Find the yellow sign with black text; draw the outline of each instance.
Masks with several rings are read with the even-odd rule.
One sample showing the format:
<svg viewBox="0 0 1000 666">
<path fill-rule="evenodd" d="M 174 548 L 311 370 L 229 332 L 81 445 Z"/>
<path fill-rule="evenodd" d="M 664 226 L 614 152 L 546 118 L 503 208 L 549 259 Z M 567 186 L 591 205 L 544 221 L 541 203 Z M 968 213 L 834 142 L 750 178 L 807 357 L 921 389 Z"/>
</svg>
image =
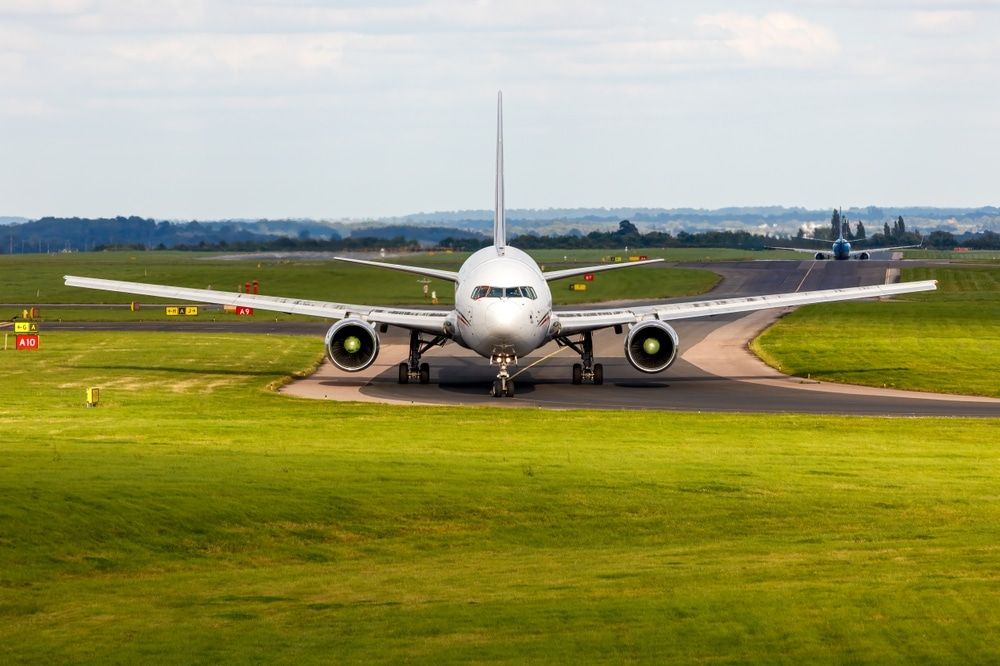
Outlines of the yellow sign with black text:
<svg viewBox="0 0 1000 666">
<path fill-rule="evenodd" d="M 38 333 L 38 327 L 36 323 L 32 322 L 14 322 L 14 329 L 15 333 Z"/>
</svg>

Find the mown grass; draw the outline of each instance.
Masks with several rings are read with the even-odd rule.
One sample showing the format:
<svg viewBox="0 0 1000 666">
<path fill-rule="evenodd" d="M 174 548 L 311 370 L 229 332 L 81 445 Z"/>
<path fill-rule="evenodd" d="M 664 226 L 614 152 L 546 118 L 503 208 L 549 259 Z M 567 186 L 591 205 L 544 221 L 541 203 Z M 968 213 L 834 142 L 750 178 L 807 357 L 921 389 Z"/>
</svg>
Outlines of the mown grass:
<svg viewBox="0 0 1000 666">
<path fill-rule="evenodd" d="M 996 420 L 836 418 L 780 415 L 718 415 L 394 407 L 305 401 L 272 394 L 263 387 L 316 362 L 318 340 L 270 336 L 44 333 L 42 351 L 0 353 L 0 451 L 0 661 L 63 663 L 178 662 L 335 663 L 587 661 L 715 662 L 994 662 L 1000 659 L 1000 486 Z M 82 403 L 86 385 L 103 387 L 102 406 L 87 410 Z"/>
<path fill-rule="evenodd" d="M 423 295 L 419 276 L 322 260 L 278 260 L 272 261 L 221 259 L 197 253 L 167 252 L 112 252 L 45 255 L 0 256 L 0 270 L 5 278 L 0 290 L 0 303 L 39 304 L 43 318 L 69 321 L 92 320 L 168 320 L 162 306 L 165 300 L 65 287 L 62 276 L 69 274 L 151 283 L 235 291 L 256 279 L 263 294 L 340 302 L 372 304 L 431 304 Z M 716 285 L 719 276 L 709 271 L 658 267 L 642 268 L 599 274 L 583 293 L 568 290 L 569 280 L 551 284 L 556 304 L 569 304 L 634 299 L 666 298 L 703 293 Z M 457 270 L 467 255 L 438 253 L 390 259 L 397 263 L 416 263 Z M 45 309 L 45 303 L 105 303 L 126 304 L 134 300 L 144 304 L 140 311 L 85 309 Z M 454 285 L 442 280 L 431 280 L 427 290 L 436 292 L 441 306 L 454 303 Z M 300 318 L 261 312 L 261 316 L 294 319 Z M 564 265 L 553 263 L 547 267 L 553 270 Z"/>
<path fill-rule="evenodd" d="M 861 302 L 810 306 L 799 309 L 779 321 L 752 342 L 752 349 L 768 363 L 789 374 L 824 380 L 894 388 L 1000 397 L 1000 269 L 975 267 L 954 268 L 917 268 L 904 270 L 902 280 L 938 279 L 938 291 L 916 294 L 887 303 Z"/>
<path fill-rule="evenodd" d="M 962 252 L 935 250 L 925 250 L 915 249 L 905 251 L 905 255 L 907 259 L 941 260 L 960 263 L 1000 263 L 1000 251 L 996 250 L 975 250 L 966 252 Z"/>
</svg>

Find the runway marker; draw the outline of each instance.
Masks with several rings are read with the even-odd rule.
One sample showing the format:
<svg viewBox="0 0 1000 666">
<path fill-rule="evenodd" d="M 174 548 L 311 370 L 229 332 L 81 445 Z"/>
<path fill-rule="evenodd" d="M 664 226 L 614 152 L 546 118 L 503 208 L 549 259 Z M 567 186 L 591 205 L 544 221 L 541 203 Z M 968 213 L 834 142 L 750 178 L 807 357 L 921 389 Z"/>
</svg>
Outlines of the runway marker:
<svg viewBox="0 0 1000 666">
<path fill-rule="evenodd" d="M 817 262 L 813 261 L 815 262 L 811 263 L 809 268 L 796 288 L 794 292 L 798 292 L 801 288 L 805 281 L 808 277 L 812 270 L 816 265 Z"/>
</svg>

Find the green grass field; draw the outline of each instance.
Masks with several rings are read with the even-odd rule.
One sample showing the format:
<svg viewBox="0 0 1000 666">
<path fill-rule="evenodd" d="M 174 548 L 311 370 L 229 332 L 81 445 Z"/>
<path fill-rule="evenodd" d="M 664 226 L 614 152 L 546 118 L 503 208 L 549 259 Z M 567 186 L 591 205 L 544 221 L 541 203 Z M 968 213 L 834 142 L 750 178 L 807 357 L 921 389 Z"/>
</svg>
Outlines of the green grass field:
<svg viewBox="0 0 1000 666">
<path fill-rule="evenodd" d="M 419 276 L 322 260 L 268 261 L 220 259 L 197 253 L 167 252 L 114 252 L 69 254 L 0 256 L 0 270 L 5 278 L 0 293 L 0 303 L 39 304 L 42 318 L 69 321 L 94 320 L 167 319 L 160 300 L 62 286 L 65 274 L 235 291 L 247 282 L 258 280 L 262 293 L 339 302 L 381 304 L 430 304 L 423 295 Z M 555 302 L 560 305 L 629 299 L 666 298 L 703 293 L 716 285 L 719 277 L 710 271 L 668 268 L 637 268 L 598 275 L 585 292 L 568 291 L 571 280 L 554 281 L 551 285 Z M 435 253 L 394 258 L 390 261 L 457 269 L 467 255 Z M 45 303 L 105 303 L 126 304 L 135 299 L 147 305 L 135 314 L 125 309 L 45 309 Z M 441 305 L 454 303 L 453 284 L 433 279 L 427 287 L 437 293 Z M 546 267 L 552 271 L 568 264 L 553 258 Z M 259 316 L 283 319 L 303 319 L 263 312 Z M 220 317 L 238 317 L 216 313 Z"/>
<path fill-rule="evenodd" d="M 271 336 L 52 332 L 44 335 L 42 351 L 0 353 L 0 447 L 0 662 L 93 663 L 323 663 L 578 662 L 992 663 L 1000 660 L 1000 461 L 995 420 L 822 417 L 385 407 L 306 401 L 279 396 L 264 388 L 314 364 L 321 353 L 318 339 Z M 103 388 L 102 405 L 92 410 L 82 406 L 87 385 Z"/>
<path fill-rule="evenodd" d="M 938 291 L 907 296 L 888 303 L 862 302 L 820 305 L 801 308 L 780 320 L 753 342 L 752 348 L 763 360 L 787 373 L 831 381 L 917 390 L 1000 397 L 1000 268 L 958 267 L 904 269 L 902 280 L 938 279 Z"/>
<path fill-rule="evenodd" d="M 907 259 L 915 259 L 944 260 L 949 262 L 966 263 L 976 263 L 995 264 L 1000 263 L 1000 251 L 996 250 L 977 250 L 965 252 L 944 251 L 932 250 L 908 250 L 904 252 Z"/>
</svg>

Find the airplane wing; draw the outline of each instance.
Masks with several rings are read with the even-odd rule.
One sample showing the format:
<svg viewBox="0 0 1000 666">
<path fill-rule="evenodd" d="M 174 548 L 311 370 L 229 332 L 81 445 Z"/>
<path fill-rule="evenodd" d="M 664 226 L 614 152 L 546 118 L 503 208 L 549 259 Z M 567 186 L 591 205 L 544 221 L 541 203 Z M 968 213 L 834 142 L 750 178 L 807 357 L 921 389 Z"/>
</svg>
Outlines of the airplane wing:
<svg viewBox="0 0 1000 666">
<path fill-rule="evenodd" d="M 885 247 L 869 248 L 861 250 L 852 250 L 851 254 L 866 252 L 870 254 L 878 252 L 885 252 L 906 249 L 922 248 L 922 245 L 916 244 L 918 245 L 913 245 L 890 247 Z"/>
<path fill-rule="evenodd" d="M 414 309 L 348 304 L 201 289 L 73 276 L 64 276 L 65 284 L 69 286 L 130 294 L 143 295 L 211 304 L 245 306 L 267 311 L 307 315 L 335 319 L 354 317 L 376 324 L 386 324 L 436 334 L 444 333 L 448 312 L 440 310 Z"/>
<path fill-rule="evenodd" d="M 552 314 L 559 335 L 566 335 L 618 325 L 632 324 L 643 320 L 656 319 L 666 321 L 751 311 L 764 309 L 869 298 L 936 290 L 936 280 L 929 280 L 859 287 L 722 299 L 660 304 L 627 308 L 564 311 L 558 310 Z"/>
<path fill-rule="evenodd" d="M 781 250 L 799 252 L 813 254 L 821 250 L 814 248 L 800 248 L 784 247 L 768 246 L 764 249 L 777 250 Z"/>
<path fill-rule="evenodd" d="M 411 273 L 441 279 L 453 282 L 458 282 L 458 272 L 415 266 L 405 265 L 376 261 L 365 260 L 341 257 L 333 257 L 337 261 L 365 265 Z"/>
<path fill-rule="evenodd" d="M 546 281 L 550 281 L 589 273 L 633 267 L 664 262 L 662 258 L 646 260 L 604 264 L 545 272 L 542 274 Z"/>
</svg>

